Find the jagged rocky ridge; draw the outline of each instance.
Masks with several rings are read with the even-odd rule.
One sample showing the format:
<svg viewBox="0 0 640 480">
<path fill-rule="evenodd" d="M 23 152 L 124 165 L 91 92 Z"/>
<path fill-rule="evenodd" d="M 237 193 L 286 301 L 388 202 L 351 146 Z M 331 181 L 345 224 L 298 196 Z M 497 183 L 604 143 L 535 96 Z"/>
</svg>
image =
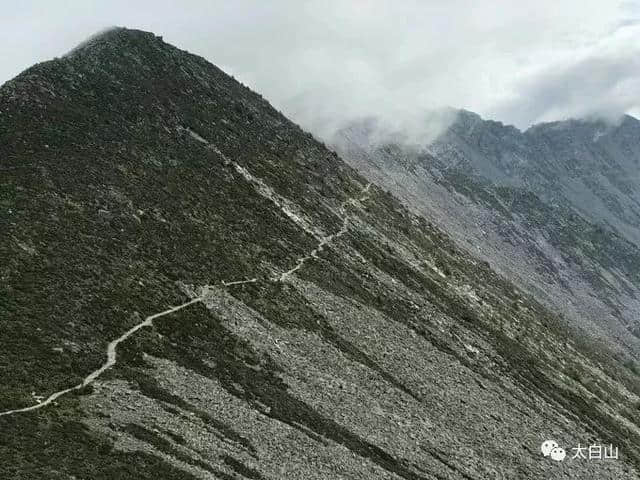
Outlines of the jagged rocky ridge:
<svg viewBox="0 0 640 480">
<path fill-rule="evenodd" d="M 203 479 L 357 478 L 452 479 L 519 478 L 637 478 L 639 449 L 637 373 L 619 367 L 606 350 L 595 350 L 584 338 L 568 336 L 562 319 L 458 247 L 441 230 L 368 181 L 261 98 L 201 58 L 176 49 L 150 33 L 116 28 L 93 39 L 67 56 L 32 67 L 0 88 L 0 328 L 3 333 L 0 371 L 0 472 L 12 479 L 130 478 Z M 569 446 L 592 441 L 619 445 L 620 461 L 557 463 L 541 457 L 538 445 L 549 437 Z M 8 414 L 76 385 L 80 386 L 38 409 Z M 82 382 L 105 365 L 110 342 L 118 361 L 90 382 Z"/>
<path fill-rule="evenodd" d="M 548 306 L 568 316 L 574 327 L 617 350 L 622 362 L 633 362 L 639 354 L 640 322 L 640 233 L 637 220 L 639 193 L 637 186 L 640 169 L 640 121 L 626 115 L 615 124 L 598 120 L 568 121 L 537 125 L 524 132 L 498 122 L 484 120 L 470 112 L 460 110 L 442 134 L 422 145 L 382 135 L 375 120 L 356 122 L 340 132 L 334 140 L 337 150 L 363 173 L 404 200 L 408 206 L 443 225 L 460 245 L 489 262 L 498 271 L 531 293 Z"/>
</svg>

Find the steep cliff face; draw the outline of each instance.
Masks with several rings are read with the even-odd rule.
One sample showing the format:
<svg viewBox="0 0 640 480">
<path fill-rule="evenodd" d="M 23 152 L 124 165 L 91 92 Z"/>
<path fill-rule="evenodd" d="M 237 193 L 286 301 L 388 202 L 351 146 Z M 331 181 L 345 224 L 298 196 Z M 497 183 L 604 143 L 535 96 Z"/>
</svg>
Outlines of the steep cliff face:
<svg viewBox="0 0 640 480">
<path fill-rule="evenodd" d="M 0 88 L 0 260 L 0 385 L 0 472 L 13 479 L 130 478 L 274 479 L 287 478 L 466 478 L 636 478 L 639 448 L 637 373 L 579 337 L 570 337 L 562 319 L 459 248 L 443 232 L 363 177 L 255 94 L 201 58 L 176 49 L 150 33 L 117 28 L 99 36 L 60 59 L 36 65 Z M 620 448 L 619 460 L 558 462 L 542 457 L 538 447 L 549 438 L 569 448 L 580 443 L 611 443 Z"/>
</svg>

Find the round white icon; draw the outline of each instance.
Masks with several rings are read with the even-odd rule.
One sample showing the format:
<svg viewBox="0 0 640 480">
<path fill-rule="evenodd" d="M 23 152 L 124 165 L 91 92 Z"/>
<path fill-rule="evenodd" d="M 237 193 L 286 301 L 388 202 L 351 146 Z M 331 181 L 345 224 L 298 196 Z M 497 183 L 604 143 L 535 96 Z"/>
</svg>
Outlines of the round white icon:
<svg viewBox="0 0 640 480">
<path fill-rule="evenodd" d="M 558 448 L 558 444 L 555 441 L 551 440 L 547 440 L 542 443 L 541 448 L 542 453 L 545 457 L 549 456 L 554 449 Z"/>
<path fill-rule="evenodd" d="M 566 452 L 564 449 L 560 447 L 556 447 L 551 450 L 550 455 L 551 459 L 555 461 L 562 461 L 564 460 L 566 456 Z"/>
</svg>

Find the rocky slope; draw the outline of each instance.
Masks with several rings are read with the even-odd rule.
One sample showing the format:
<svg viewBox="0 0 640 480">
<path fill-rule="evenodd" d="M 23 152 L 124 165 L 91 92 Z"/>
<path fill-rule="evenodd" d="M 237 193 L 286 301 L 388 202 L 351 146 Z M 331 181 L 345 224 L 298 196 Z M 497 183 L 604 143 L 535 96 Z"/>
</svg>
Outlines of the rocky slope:
<svg viewBox="0 0 640 480">
<path fill-rule="evenodd" d="M 199 57 L 178 50 L 150 33 L 118 28 L 97 37 L 62 58 L 34 66 L 0 88 L 0 331 L 0 472 L 12 479 L 334 479 L 637 478 L 640 455 L 638 376 L 633 363 L 622 369 L 615 359 L 580 336 L 569 336 L 562 319 L 455 245 L 440 229 L 407 209 L 273 109 L 265 100 Z M 540 444 L 550 438 L 567 447 L 590 443 L 612 443 L 620 448 L 619 460 L 556 462 L 540 455 Z"/>
<path fill-rule="evenodd" d="M 614 123 L 597 120 L 570 120 L 536 125 L 523 132 L 497 122 L 485 121 L 471 112 L 460 111 L 457 119 L 429 148 L 432 153 L 443 160 L 454 160 L 496 183 L 526 187 L 546 201 L 571 205 L 590 221 L 608 225 L 634 244 L 640 244 L 640 193 L 637 185 L 640 178 L 640 121 L 630 116 L 624 116 Z"/>
<path fill-rule="evenodd" d="M 374 121 L 355 123 L 341 132 L 334 141 L 339 152 L 360 171 L 404 200 L 405 204 L 441 225 L 467 250 L 491 263 L 492 267 L 532 294 L 546 305 L 567 315 L 574 326 L 594 338 L 610 341 L 611 346 L 637 358 L 640 332 L 640 245 L 637 219 L 639 191 L 637 181 L 640 170 L 640 122 L 628 115 L 615 125 L 599 121 L 569 121 L 535 126 L 523 133 L 499 122 L 487 121 L 470 112 L 460 111 L 447 129 L 434 140 L 419 146 L 381 136 Z"/>
</svg>

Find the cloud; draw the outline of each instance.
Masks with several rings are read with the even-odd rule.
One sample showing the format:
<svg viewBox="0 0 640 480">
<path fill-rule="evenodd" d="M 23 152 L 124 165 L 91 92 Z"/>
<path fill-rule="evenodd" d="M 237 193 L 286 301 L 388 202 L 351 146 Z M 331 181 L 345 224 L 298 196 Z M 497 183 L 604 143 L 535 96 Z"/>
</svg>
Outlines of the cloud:
<svg viewBox="0 0 640 480">
<path fill-rule="evenodd" d="M 153 31 L 169 42 L 205 57 L 260 93 L 291 118 L 320 136 L 327 137 L 335 128 L 354 118 L 376 116 L 384 124 L 400 126 L 418 134 L 424 123 L 423 111 L 446 106 L 465 108 L 523 128 L 536 121 L 590 113 L 639 110 L 638 58 L 640 8 L 637 1 L 583 0 L 516 2 L 505 0 L 395 1 L 387 0 L 319 1 L 283 0 L 276 2 L 187 0 L 180 2 L 157 0 L 68 1 L 62 9 L 57 2 L 25 0 L 6 13 L 0 21 L 0 81 L 4 81 L 35 62 L 64 54 L 91 34 L 112 24 Z"/>
<path fill-rule="evenodd" d="M 623 113 L 636 113 L 640 105 L 640 26 L 635 22 L 627 22 L 611 35 L 592 45 L 560 55 L 553 61 L 521 73 L 515 81 L 512 88 L 514 92 L 513 97 L 504 99 L 493 108 L 494 115 L 501 118 L 508 118 L 517 125 L 524 127 L 536 122 L 549 121 L 568 118 L 577 118 L 593 116 L 615 119 Z"/>
</svg>

